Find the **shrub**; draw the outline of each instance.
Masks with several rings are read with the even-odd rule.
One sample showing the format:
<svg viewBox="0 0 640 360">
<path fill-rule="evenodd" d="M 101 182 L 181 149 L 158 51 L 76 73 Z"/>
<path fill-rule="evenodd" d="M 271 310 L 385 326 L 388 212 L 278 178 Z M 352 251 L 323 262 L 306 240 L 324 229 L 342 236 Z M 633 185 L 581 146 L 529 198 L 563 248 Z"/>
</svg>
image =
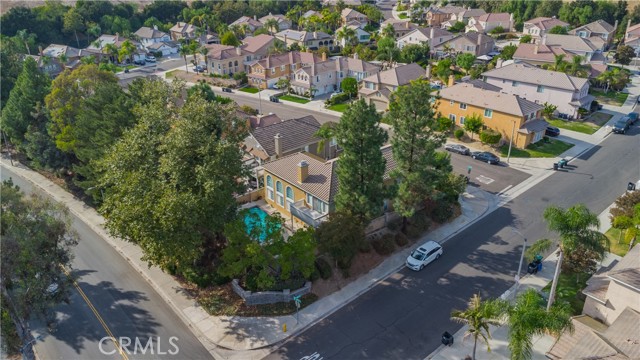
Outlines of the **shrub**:
<svg viewBox="0 0 640 360">
<path fill-rule="evenodd" d="M 406 235 L 401 232 L 397 232 L 395 236 L 395 240 L 396 244 L 400 247 L 402 247 L 408 244 L 408 240 Z"/>
<path fill-rule="evenodd" d="M 452 120 L 446 117 L 440 117 L 438 120 L 438 130 L 442 132 L 449 132 L 454 124 Z"/>
<path fill-rule="evenodd" d="M 385 235 L 372 241 L 372 245 L 376 252 L 380 255 L 385 256 L 391 254 L 395 249 L 394 239 L 393 235 L 389 234 L 385 234 Z"/>
<path fill-rule="evenodd" d="M 225 276 L 219 274 L 217 270 L 207 270 L 201 272 L 192 268 L 188 268 L 182 272 L 182 275 L 187 281 L 196 285 L 200 288 L 206 288 L 213 285 L 222 285 L 228 283 L 231 279 Z"/>
<path fill-rule="evenodd" d="M 482 143 L 487 144 L 493 145 L 498 144 L 498 143 L 501 139 L 502 135 L 499 133 L 495 131 L 491 130 L 485 130 L 480 133 L 480 139 Z"/>
<path fill-rule="evenodd" d="M 241 82 L 241 84 L 245 84 L 248 82 L 248 78 L 246 73 L 244 72 L 239 72 L 241 73 L 236 73 L 233 75 L 233 79 Z"/>
<path fill-rule="evenodd" d="M 328 254 L 337 261 L 338 266 L 342 269 L 348 269 L 354 256 L 356 255 L 364 238 L 364 228 L 357 219 L 350 215 L 342 212 L 337 212 L 332 214 L 328 221 L 324 222 L 317 228 L 315 232 L 319 249 Z"/>
<path fill-rule="evenodd" d="M 396 219 L 391 221 L 390 220 L 387 224 L 387 228 L 391 231 L 395 231 L 394 232 L 399 230 L 402 224 L 402 220 L 400 219 Z"/>
<path fill-rule="evenodd" d="M 1 317 L 0 326 L 2 337 L 2 350 L 10 357 L 15 354 L 19 353 L 21 346 L 21 341 L 16 329 L 16 327 L 6 307 L 6 299 L 2 295 L 2 300 L 3 306 L 1 310 Z"/>
<path fill-rule="evenodd" d="M 459 140 L 463 139 L 462 138 L 465 134 L 464 130 L 460 129 L 456 129 L 454 132 L 454 137 Z"/>
<path fill-rule="evenodd" d="M 453 208 L 451 204 L 445 200 L 439 200 L 437 205 L 432 212 L 431 217 L 434 221 L 441 224 L 447 222 L 453 215 Z"/>
<path fill-rule="evenodd" d="M 425 210 L 422 210 L 415 212 L 413 216 L 409 220 L 409 225 L 407 231 L 407 235 L 412 238 L 416 238 L 422 235 L 426 231 L 428 230 L 431 225 L 431 220 L 429 219 Z"/>
<path fill-rule="evenodd" d="M 252 107 L 248 105 L 242 105 L 241 107 L 240 105 L 240 110 L 250 115 L 256 115 L 258 114 L 258 110 L 257 110 Z"/>
<path fill-rule="evenodd" d="M 359 252 L 363 253 L 367 253 L 371 252 L 372 248 L 371 242 L 367 240 L 363 240 L 365 241 L 362 241 L 358 248 Z"/>
<path fill-rule="evenodd" d="M 321 258 L 317 258 L 315 261 L 315 266 L 317 269 L 319 273 L 321 278 L 325 280 L 329 279 L 332 275 L 332 270 L 330 265 L 325 259 Z"/>
<path fill-rule="evenodd" d="M 348 101 L 350 98 L 349 94 L 345 93 L 341 93 L 325 101 L 329 105 L 333 105 L 342 103 Z"/>
</svg>

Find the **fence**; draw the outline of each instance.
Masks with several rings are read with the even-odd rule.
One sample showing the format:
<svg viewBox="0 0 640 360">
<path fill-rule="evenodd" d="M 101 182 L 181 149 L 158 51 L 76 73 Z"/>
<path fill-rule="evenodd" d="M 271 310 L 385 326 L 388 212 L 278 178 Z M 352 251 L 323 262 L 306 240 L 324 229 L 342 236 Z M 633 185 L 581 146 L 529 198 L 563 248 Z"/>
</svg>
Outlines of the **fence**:
<svg viewBox="0 0 640 360">
<path fill-rule="evenodd" d="M 268 304 L 293 301 L 294 296 L 303 295 L 307 294 L 311 292 L 311 282 L 307 281 L 302 288 L 292 291 L 288 289 L 281 291 L 252 292 L 243 289 L 239 284 L 237 279 L 232 279 L 232 289 L 241 297 L 242 297 L 247 305 L 253 305 Z"/>
<path fill-rule="evenodd" d="M 379 217 L 372 220 L 365 228 L 365 235 L 368 235 L 378 231 L 386 227 L 389 222 L 395 221 L 402 217 L 398 213 L 394 212 L 388 212 L 383 215 Z"/>
<path fill-rule="evenodd" d="M 264 188 L 260 188 L 246 193 L 237 197 L 236 196 L 236 201 L 240 204 L 245 204 L 247 203 L 256 201 L 264 197 Z"/>
</svg>

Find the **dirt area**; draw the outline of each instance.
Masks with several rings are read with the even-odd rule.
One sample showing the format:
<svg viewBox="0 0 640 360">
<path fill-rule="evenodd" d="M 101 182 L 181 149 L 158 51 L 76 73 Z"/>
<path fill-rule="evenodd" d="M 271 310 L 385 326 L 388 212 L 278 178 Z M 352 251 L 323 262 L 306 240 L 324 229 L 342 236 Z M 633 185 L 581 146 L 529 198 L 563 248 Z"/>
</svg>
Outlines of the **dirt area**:
<svg viewBox="0 0 640 360">
<path fill-rule="evenodd" d="M 180 79 L 190 83 L 196 83 L 200 80 L 204 80 L 208 83 L 215 86 L 237 87 L 238 81 L 231 79 L 214 78 L 204 74 L 192 72 L 192 71 L 187 72 L 183 70 L 174 70 L 168 73 L 168 77 L 172 77 Z"/>
<path fill-rule="evenodd" d="M 7 1 L 0 1 L 0 14 L 3 14 L 9 11 L 11 8 L 20 7 L 34 8 L 35 7 L 44 5 L 46 1 L 13 1 L 15 0 Z M 153 2 L 155 0 L 111 0 L 111 2 L 115 4 L 120 3 L 133 3 L 137 4 L 138 9 L 142 9 L 145 6 Z M 61 3 L 68 6 L 75 6 L 77 0 L 61 0 Z"/>
<path fill-rule="evenodd" d="M 461 140 L 459 140 L 453 137 L 448 138 L 447 141 L 453 143 L 464 145 L 468 147 L 473 151 L 485 151 L 495 153 L 500 151 L 492 146 L 482 143 L 479 139 L 478 135 L 474 134 L 474 139 L 472 140 L 465 132 L 465 136 L 463 136 Z"/>
<path fill-rule="evenodd" d="M 613 115 L 601 112 L 596 112 L 588 116 L 582 121 L 592 123 L 600 127 L 607 123 L 612 117 Z"/>
</svg>

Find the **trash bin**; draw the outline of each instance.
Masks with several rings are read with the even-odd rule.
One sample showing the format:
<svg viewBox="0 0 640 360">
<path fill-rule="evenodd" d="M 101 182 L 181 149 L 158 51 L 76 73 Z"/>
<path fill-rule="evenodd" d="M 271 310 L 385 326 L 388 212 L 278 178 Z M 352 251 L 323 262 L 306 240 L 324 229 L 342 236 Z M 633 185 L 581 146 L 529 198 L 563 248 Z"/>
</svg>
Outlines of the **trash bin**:
<svg viewBox="0 0 640 360">
<path fill-rule="evenodd" d="M 561 159 L 558 163 L 558 164 L 560 168 L 564 168 L 568 163 L 568 161 L 564 159 Z"/>
<path fill-rule="evenodd" d="M 629 182 L 627 186 L 627 190 L 629 191 L 633 191 L 636 189 L 636 185 L 632 182 Z"/>
<path fill-rule="evenodd" d="M 557 172 L 558 168 L 558 163 L 553 163 L 553 170 L 556 170 Z"/>
<path fill-rule="evenodd" d="M 442 334 L 442 343 L 446 346 L 450 346 L 454 343 L 454 339 L 452 335 L 446 331 Z"/>
<path fill-rule="evenodd" d="M 535 274 L 537 273 L 538 265 L 534 262 L 532 262 L 528 264 L 527 271 L 530 274 Z"/>
</svg>

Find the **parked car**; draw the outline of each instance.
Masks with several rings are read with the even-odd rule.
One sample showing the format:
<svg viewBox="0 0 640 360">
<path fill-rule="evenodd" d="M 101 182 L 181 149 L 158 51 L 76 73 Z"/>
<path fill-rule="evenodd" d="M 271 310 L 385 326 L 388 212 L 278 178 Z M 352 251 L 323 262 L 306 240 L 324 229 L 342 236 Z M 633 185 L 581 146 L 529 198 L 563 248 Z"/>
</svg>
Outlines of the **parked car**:
<svg viewBox="0 0 640 360">
<path fill-rule="evenodd" d="M 556 127 L 550 126 L 548 126 L 545 131 L 545 135 L 552 137 L 556 137 L 560 135 L 560 129 Z"/>
<path fill-rule="evenodd" d="M 623 134 L 627 133 L 626 132 L 630 127 L 629 121 L 628 121 L 626 117 L 615 122 L 613 126 L 612 131 L 614 133 Z"/>
<path fill-rule="evenodd" d="M 408 257 L 406 261 L 406 266 L 411 269 L 416 271 L 420 271 L 427 265 L 433 261 L 438 259 L 443 253 L 442 247 L 436 242 L 432 241 L 428 241 L 419 247 L 411 253 Z"/>
<path fill-rule="evenodd" d="M 499 164 L 500 160 L 500 158 L 493 154 L 489 152 L 473 152 L 471 155 L 473 159 L 486 162 L 489 164 Z"/>
<path fill-rule="evenodd" d="M 444 146 L 445 150 L 463 155 L 468 155 L 470 154 L 470 150 L 466 146 L 457 144 L 447 144 Z"/>
<path fill-rule="evenodd" d="M 231 93 L 233 93 L 232 89 L 227 87 L 223 87 L 222 90 L 222 92 Z"/>
<path fill-rule="evenodd" d="M 627 115 L 627 117 L 631 120 L 631 124 L 634 124 L 639 118 L 639 114 L 634 112 L 632 112 Z"/>
<path fill-rule="evenodd" d="M 198 65 L 193 68 L 193 70 L 194 72 L 203 73 L 205 70 L 204 66 L 200 65 Z"/>
<path fill-rule="evenodd" d="M 151 62 L 156 62 L 156 60 L 155 56 L 147 55 L 145 58 L 146 61 Z"/>
<path fill-rule="evenodd" d="M 146 64 L 145 60 L 135 60 L 132 62 L 136 65 L 144 66 Z"/>
<path fill-rule="evenodd" d="M 278 103 L 280 102 L 279 98 L 275 96 L 270 96 L 269 99 L 271 102 Z"/>
</svg>

